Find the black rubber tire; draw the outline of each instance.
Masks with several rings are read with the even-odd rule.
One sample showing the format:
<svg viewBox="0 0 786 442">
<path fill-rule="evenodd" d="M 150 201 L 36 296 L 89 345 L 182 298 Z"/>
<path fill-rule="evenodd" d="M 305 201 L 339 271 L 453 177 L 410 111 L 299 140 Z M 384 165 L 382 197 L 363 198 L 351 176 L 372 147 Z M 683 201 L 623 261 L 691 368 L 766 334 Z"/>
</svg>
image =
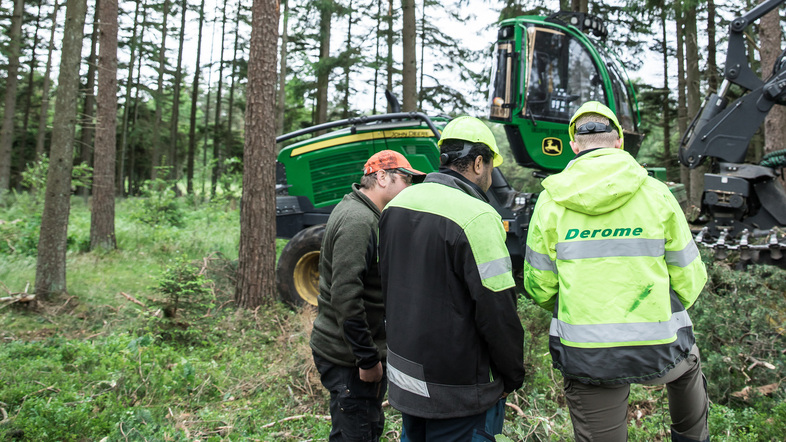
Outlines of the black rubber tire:
<svg viewBox="0 0 786 442">
<path fill-rule="evenodd" d="M 320 250 L 325 228 L 324 223 L 304 229 L 296 234 L 288 243 L 281 252 L 276 269 L 276 280 L 278 295 L 280 300 L 294 307 L 298 307 L 307 303 L 316 306 L 319 292 L 319 275 L 318 270 Z"/>
</svg>

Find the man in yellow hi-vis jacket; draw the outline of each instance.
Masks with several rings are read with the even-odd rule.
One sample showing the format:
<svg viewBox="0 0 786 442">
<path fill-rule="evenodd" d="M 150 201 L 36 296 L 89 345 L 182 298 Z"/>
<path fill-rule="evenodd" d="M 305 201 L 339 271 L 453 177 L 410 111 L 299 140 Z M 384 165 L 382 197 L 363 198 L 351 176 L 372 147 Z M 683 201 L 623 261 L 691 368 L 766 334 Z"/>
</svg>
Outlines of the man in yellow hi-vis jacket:
<svg viewBox="0 0 786 442">
<path fill-rule="evenodd" d="M 577 156 L 563 171 L 544 180 L 528 232 L 524 276 L 525 289 L 540 306 L 554 312 L 550 329 L 550 350 L 554 365 L 565 377 L 565 392 L 577 440 L 625 441 L 627 437 L 626 414 L 630 383 L 667 385 L 672 422 L 671 435 L 673 441 L 704 441 L 709 439 L 707 424 L 708 399 L 698 351 L 687 309 L 695 302 L 707 279 L 707 275 L 683 213 L 676 200 L 665 185 L 653 178 L 623 149 L 623 131 L 614 113 L 600 102 L 587 102 L 577 110 L 569 125 L 570 144 Z"/>
</svg>

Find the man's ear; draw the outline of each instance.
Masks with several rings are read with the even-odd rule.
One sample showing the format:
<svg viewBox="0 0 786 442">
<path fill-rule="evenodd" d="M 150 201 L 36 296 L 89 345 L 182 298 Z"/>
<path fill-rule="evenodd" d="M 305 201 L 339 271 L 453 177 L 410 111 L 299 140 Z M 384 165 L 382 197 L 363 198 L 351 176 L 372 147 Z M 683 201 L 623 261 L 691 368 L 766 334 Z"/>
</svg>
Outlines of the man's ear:
<svg viewBox="0 0 786 442">
<path fill-rule="evenodd" d="M 482 174 L 484 162 L 483 164 L 483 157 L 481 156 L 476 156 L 475 160 L 474 161 L 474 169 L 475 173 L 479 175 Z"/>
<path fill-rule="evenodd" d="M 579 148 L 578 144 L 574 141 L 570 141 L 569 143 L 574 154 L 578 154 L 579 152 Z"/>
<path fill-rule="evenodd" d="M 620 149 L 622 148 L 622 144 L 623 140 L 620 138 L 619 138 L 615 141 L 614 148 Z"/>
</svg>

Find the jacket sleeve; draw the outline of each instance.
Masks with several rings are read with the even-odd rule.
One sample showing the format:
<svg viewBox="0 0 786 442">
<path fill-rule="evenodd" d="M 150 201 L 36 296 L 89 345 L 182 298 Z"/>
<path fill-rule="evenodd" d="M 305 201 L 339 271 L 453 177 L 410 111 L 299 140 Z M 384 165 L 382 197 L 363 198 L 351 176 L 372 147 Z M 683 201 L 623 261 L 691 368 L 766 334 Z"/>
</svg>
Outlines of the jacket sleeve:
<svg viewBox="0 0 786 442">
<path fill-rule="evenodd" d="M 505 243 L 506 234 L 497 213 L 486 213 L 475 219 L 465 230 L 469 247 L 464 256 L 456 257 L 462 261 L 465 277 L 470 295 L 475 302 L 475 323 L 479 334 L 487 345 L 493 366 L 497 369 L 502 379 L 504 392 L 511 392 L 521 387 L 525 374 L 523 363 L 523 343 L 524 333 L 516 308 L 516 295 L 511 262 Z"/>
<path fill-rule="evenodd" d="M 556 246 L 549 233 L 548 227 L 543 221 L 544 203 L 546 196 L 543 191 L 536 204 L 528 229 L 524 268 L 524 288 L 528 295 L 540 306 L 549 311 L 553 311 L 557 296 L 559 287 L 558 272 L 556 264 Z"/>
<path fill-rule="evenodd" d="M 686 309 L 693 305 L 701 292 L 707 280 L 706 268 L 702 260 L 697 246 L 693 238 L 683 212 L 678 203 L 670 192 L 664 195 L 667 201 L 670 212 L 666 225 L 665 257 L 672 290 L 676 293 Z"/>
<path fill-rule="evenodd" d="M 380 353 L 375 344 L 367 321 L 364 302 L 364 286 L 363 281 L 366 273 L 369 269 L 371 260 L 376 260 L 376 223 L 371 223 L 362 217 L 347 216 L 336 231 L 333 241 L 332 283 L 330 291 L 331 302 L 336 312 L 340 332 L 354 354 L 358 366 L 365 369 L 371 368 L 381 360 Z"/>
</svg>

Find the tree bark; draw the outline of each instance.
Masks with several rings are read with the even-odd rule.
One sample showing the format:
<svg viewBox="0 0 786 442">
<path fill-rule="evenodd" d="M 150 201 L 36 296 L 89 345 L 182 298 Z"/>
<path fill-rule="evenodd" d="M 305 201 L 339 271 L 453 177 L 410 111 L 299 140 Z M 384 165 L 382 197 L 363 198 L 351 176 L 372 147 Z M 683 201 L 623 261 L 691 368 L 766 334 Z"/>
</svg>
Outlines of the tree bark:
<svg viewBox="0 0 786 442">
<path fill-rule="evenodd" d="M 393 0 L 388 0 L 387 29 L 387 53 L 386 62 L 387 84 L 387 90 L 393 92 L 394 83 L 393 78 L 393 59 L 394 41 L 393 18 Z M 387 113 L 393 112 L 390 103 L 387 103 Z"/>
<path fill-rule="evenodd" d="M 68 220 L 70 208 L 71 176 L 73 165 L 73 148 L 77 115 L 77 102 L 82 43 L 86 13 L 86 0 L 68 0 L 58 83 L 58 93 L 56 98 L 50 159 L 38 247 L 35 286 L 35 294 L 42 299 L 47 299 L 49 294 L 66 293 L 66 261 Z"/>
<path fill-rule="evenodd" d="M 322 8 L 320 18 L 320 52 L 317 76 L 316 107 L 316 115 L 315 124 L 320 124 L 327 121 L 328 91 L 328 86 L 330 71 L 328 68 L 328 61 L 330 54 L 331 19 L 333 11 L 332 2 L 327 2 L 322 3 Z"/>
<path fill-rule="evenodd" d="M 276 61 L 278 17 L 277 0 L 254 0 L 252 8 L 252 27 L 248 71 L 248 98 L 245 122 L 243 193 L 241 204 L 241 225 L 238 274 L 235 297 L 237 305 L 241 308 L 254 308 L 273 298 L 275 291 L 275 177 L 275 131 L 274 102 L 276 79 Z"/>
<path fill-rule="evenodd" d="M 349 118 L 349 98 L 351 87 L 350 79 L 351 69 L 351 63 L 346 63 L 344 66 L 344 94 L 342 102 L 342 119 L 346 119 Z M 346 37 L 345 50 L 349 57 L 352 57 L 353 52 L 352 43 L 352 31 L 353 17 L 352 0 L 349 0 L 348 13 L 348 24 Z"/>
<path fill-rule="evenodd" d="M 93 183 L 93 201 L 91 213 L 90 248 L 94 250 L 100 248 L 111 250 L 116 248 L 115 227 L 115 178 L 117 107 L 117 59 L 118 37 L 118 0 L 101 0 L 99 8 L 101 25 L 99 37 L 100 43 L 97 103 L 97 120 L 95 140 Z"/>
<path fill-rule="evenodd" d="M 376 47 L 375 58 L 375 65 L 373 86 L 372 115 L 377 114 L 377 100 L 380 65 L 380 35 L 382 16 L 382 0 L 377 0 L 378 10 L 377 9 L 375 42 Z"/>
<path fill-rule="evenodd" d="M 283 18 L 283 32 L 281 36 L 281 49 L 279 58 L 280 62 L 279 80 L 276 115 L 277 113 L 277 121 L 276 134 L 284 134 L 284 129 L 286 106 L 286 88 L 287 62 L 288 25 L 289 7 L 289 0 L 282 0 L 284 5 Z"/>
<path fill-rule="evenodd" d="M 669 74 L 669 51 L 667 39 L 667 20 L 666 3 L 665 0 L 661 6 L 661 12 L 660 17 L 661 21 L 662 37 L 661 48 L 663 56 L 663 72 L 664 82 L 662 100 L 663 128 L 663 142 L 664 146 L 663 155 L 663 160 L 667 167 L 667 172 L 672 170 L 671 163 L 672 157 L 670 151 L 671 128 L 670 101 Z"/>
<path fill-rule="evenodd" d="M 402 40 L 403 61 L 402 76 L 403 95 L 402 106 L 402 111 L 407 112 L 413 112 L 417 110 L 417 60 L 416 23 L 415 4 L 414 0 L 402 0 L 402 17 L 403 21 Z"/>
<path fill-rule="evenodd" d="M 781 52 L 782 33 L 780 23 L 779 9 L 778 7 L 761 18 L 759 29 L 760 33 L 761 60 L 762 78 L 766 79 L 770 77 L 775 63 Z M 783 106 L 776 105 L 772 107 L 764 121 L 764 136 L 765 140 L 764 153 L 786 149 L 786 112 Z"/>
<path fill-rule="evenodd" d="M 92 166 L 93 147 L 96 123 L 96 115 L 95 111 L 96 101 L 96 92 L 97 52 L 98 36 L 100 32 L 100 19 L 99 15 L 100 5 L 102 0 L 96 0 L 91 37 L 91 51 L 88 60 L 88 67 L 82 114 L 80 120 L 80 141 L 77 147 L 79 154 L 79 162 Z M 89 189 L 81 186 L 78 190 L 79 194 L 85 198 L 89 196 Z"/>
<path fill-rule="evenodd" d="M 574 12 L 582 12 L 587 13 L 588 11 L 588 0 L 571 0 L 571 10 Z"/>
<path fill-rule="evenodd" d="M 159 51 L 159 61 L 157 87 L 157 91 L 155 95 L 155 117 L 152 137 L 153 141 L 151 160 L 151 166 L 150 177 L 152 181 L 158 179 L 158 170 L 161 165 L 161 129 L 163 114 L 164 88 L 164 77 L 166 69 L 166 41 L 167 37 L 169 8 L 170 0 L 165 0 L 163 10 L 163 20 L 161 26 L 161 47 Z"/>
<path fill-rule="evenodd" d="M 685 46 L 687 89 L 687 96 L 688 118 L 691 119 L 697 115 L 701 106 L 700 79 L 698 46 L 697 41 L 698 37 L 697 26 L 697 16 L 695 8 L 685 8 Z M 689 199 L 689 204 L 700 208 L 704 187 L 704 174 L 708 168 L 708 164 L 691 169 L 690 176 Z"/>
<path fill-rule="evenodd" d="M 197 103 L 199 88 L 199 79 L 201 68 L 200 64 L 201 52 L 201 44 L 204 20 L 204 12 L 205 0 L 202 0 L 199 12 L 199 23 L 197 45 L 195 68 L 194 79 L 192 83 L 190 119 L 189 124 L 189 142 L 187 160 L 187 192 L 190 196 L 194 194 L 194 188 L 193 184 L 195 159 L 196 141 L 196 121 Z"/>
<path fill-rule="evenodd" d="M 32 104 L 32 98 L 35 81 L 35 74 L 37 74 L 37 57 L 36 53 L 39 42 L 39 33 L 41 25 L 41 19 L 44 2 L 42 0 L 39 4 L 36 20 L 32 47 L 29 65 L 29 71 L 27 89 L 25 96 L 23 123 L 22 134 L 24 135 L 20 138 L 19 147 L 19 163 L 22 169 L 25 166 L 29 157 L 26 149 Z"/>
<path fill-rule="evenodd" d="M 131 104 L 131 92 L 133 81 L 133 73 L 136 62 L 137 40 L 138 36 L 137 29 L 139 12 L 141 1 L 136 1 L 135 6 L 134 21 L 131 40 L 129 45 L 130 53 L 130 57 L 128 69 L 128 74 L 125 87 L 125 100 L 123 110 L 121 136 L 121 149 L 119 163 L 119 172 L 117 176 L 116 190 L 122 195 L 125 193 L 125 160 L 128 142 L 129 120 L 132 107 Z M 129 194 L 130 192 L 130 179 L 129 181 Z"/>
<path fill-rule="evenodd" d="M 169 172 L 169 179 L 175 183 L 179 178 L 178 157 L 179 131 L 179 120 L 180 96 L 182 80 L 182 63 L 185 38 L 186 14 L 188 7 L 188 0 L 182 0 L 181 5 L 181 24 L 179 32 L 179 38 L 177 62 L 174 78 L 172 113 L 170 127 L 170 137 L 169 164 L 172 168 Z M 174 184 L 177 194 L 177 185 Z"/>
<path fill-rule="evenodd" d="M 678 75 L 677 80 L 678 103 L 677 106 L 677 119 L 679 135 L 681 138 L 687 130 L 687 112 L 686 81 L 684 41 L 684 27 L 685 23 L 681 0 L 676 0 L 673 5 L 675 12 L 676 36 L 676 58 Z M 690 191 L 690 171 L 687 167 L 680 165 L 680 180 L 689 194 Z"/>
<path fill-rule="evenodd" d="M 219 72 L 218 85 L 216 97 L 216 106 L 214 118 L 213 137 L 213 164 L 211 176 L 211 195 L 215 198 L 218 183 L 223 167 L 223 151 L 222 146 L 221 119 L 222 92 L 224 77 L 224 57 L 227 14 L 227 8 L 223 8 L 223 12 L 221 36 L 221 46 L 219 64 Z"/>
<path fill-rule="evenodd" d="M 233 146 L 233 131 L 235 100 L 235 95 L 237 78 L 237 65 L 238 53 L 240 42 L 240 28 L 241 16 L 244 12 L 242 6 L 242 0 L 238 0 L 235 22 L 235 37 L 233 47 L 233 52 L 230 77 L 231 78 L 228 103 L 228 111 L 225 138 L 225 145 L 227 150 Z"/>
<path fill-rule="evenodd" d="M 10 187 L 11 160 L 12 156 L 11 151 L 14 139 L 14 121 L 18 80 L 22 18 L 24 11 L 24 0 L 15 0 L 11 23 L 10 40 L 8 48 L 8 71 L 5 88 L 4 115 L 0 132 L 0 202 L 5 194 Z"/>
<path fill-rule="evenodd" d="M 710 92 L 716 92 L 718 87 L 717 49 L 716 40 L 716 15 L 715 0 L 707 0 L 707 30 L 708 40 L 707 53 L 708 88 Z"/>
<path fill-rule="evenodd" d="M 36 160 L 40 158 L 45 152 L 46 124 L 48 119 L 49 105 L 49 96 L 51 80 L 50 80 L 52 60 L 52 56 L 54 49 L 54 44 L 57 25 L 58 2 L 54 2 L 52 16 L 51 20 L 52 24 L 50 35 L 47 60 L 42 88 L 42 98 L 37 135 L 36 150 Z"/>
</svg>

